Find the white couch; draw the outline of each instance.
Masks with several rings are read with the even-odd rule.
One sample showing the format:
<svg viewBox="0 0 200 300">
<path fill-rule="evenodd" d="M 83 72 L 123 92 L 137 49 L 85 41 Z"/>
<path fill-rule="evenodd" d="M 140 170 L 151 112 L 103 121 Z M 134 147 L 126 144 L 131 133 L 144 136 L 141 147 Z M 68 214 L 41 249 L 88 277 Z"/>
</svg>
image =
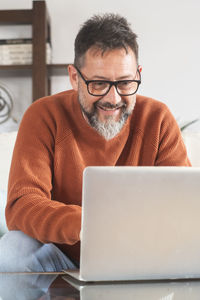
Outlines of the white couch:
<svg viewBox="0 0 200 300">
<path fill-rule="evenodd" d="M 15 132 L 3 133 L 0 134 L 0 236 L 5 232 L 7 231 L 7 227 L 6 225 L 4 212 L 6 203 L 7 190 L 7 186 L 9 171 L 12 155 L 12 153 L 17 133 L 16 130 Z"/>
<path fill-rule="evenodd" d="M 6 202 L 7 186 L 9 171 L 13 149 L 17 133 L 18 132 L 11 132 L 5 133 L 0 134 L 0 236 L 7 231 L 4 213 Z M 189 157 L 194 168 L 195 167 L 200 167 L 200 133 L 183 132 L 183 138 L 185 142 Z"/>
</svg>

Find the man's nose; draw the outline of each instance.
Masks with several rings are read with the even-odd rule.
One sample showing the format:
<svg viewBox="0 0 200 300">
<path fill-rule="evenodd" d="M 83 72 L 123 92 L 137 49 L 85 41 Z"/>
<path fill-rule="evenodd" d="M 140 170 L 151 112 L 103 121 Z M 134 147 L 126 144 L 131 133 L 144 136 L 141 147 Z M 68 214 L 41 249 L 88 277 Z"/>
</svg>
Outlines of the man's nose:
<svg viewBox="0 0 200 300">
<path fill-rule="evenodd" d="M 107 102 L 108 102 L 113 105 L 117 105 L 120 101 L 121 103 L 121 97 L 118 93 L 115 86 L 114 85 L 112 86 L 111 87 L 109 91 L 104 97 L 104 98 L 106 101 Z"/>
</svg>

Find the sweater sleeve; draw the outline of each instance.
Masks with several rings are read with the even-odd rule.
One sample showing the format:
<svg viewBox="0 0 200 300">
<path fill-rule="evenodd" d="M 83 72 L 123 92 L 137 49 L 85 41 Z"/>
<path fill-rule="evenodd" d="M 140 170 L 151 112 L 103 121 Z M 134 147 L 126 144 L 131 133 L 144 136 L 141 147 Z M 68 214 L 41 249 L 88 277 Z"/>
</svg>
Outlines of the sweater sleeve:
<svg viewBox="0 0 200 300">
<path fill-rule="evenodd" d="M 160 129 L 159 142 L 158 151 L 155 164 L 157 166 L 191 166 L 191 164 L 188 158 L 186 148 L 184 144 L 180 129 L 175 119 L 167 107 L 165 105 L 165 108 L 160 125 Z"/>
<path fill-rule="evenodd" d="M 6 217 L 9 230 L 20 230 L 32 237 L 42 242 L 46 243 L 50 242 L 62 244 L 67 244 L 71 245 L 76 243 L 79 239 L 79 235 L 81 227 L 81 207 L 77 205 L 69 205 L 59 202 L 59 199 L 51 199 L 52 191 L 53 170 L 54 160 L 54 151 L 56 136 L 56 122 L 50 111 L 48 113 L 48 105 L 43 105 L 39 100 L 32 104 L 26 112 L 20 125 L 13 155 L 10 171 L 8 187 L 8 200 L 6 210 Z"/>
</svg>

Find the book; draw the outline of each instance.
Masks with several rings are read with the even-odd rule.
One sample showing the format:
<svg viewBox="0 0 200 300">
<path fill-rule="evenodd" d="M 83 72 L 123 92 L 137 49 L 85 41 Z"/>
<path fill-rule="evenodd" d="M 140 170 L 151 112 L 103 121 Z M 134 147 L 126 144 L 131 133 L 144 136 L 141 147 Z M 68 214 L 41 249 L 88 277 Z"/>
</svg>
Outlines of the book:
<svg viewBox="0 0 200 300">
<path fill-rule="evenodd" d="M 32 64 L 32 57 L 17 57 L 2 59 L 0 56 L 0 65 L 16 65 L 20 64 L 18 65 L 28 64 Z M 52 58 L 47 56 L 46 58 L 46 62 L 47 64 L 51 64 L 52 60 L 50 59 Z"/>
<path fill-rule="evenodd" d="M 21 64 L 31 64 L 32 62 L 32 44 L 0 44 L 0 65 L 4 65 Z M 48 42 L 46 45 L 46 64 L 50 64 L 52 60 L 51 49 L 50 45 Z"/>
<path fill-rule="evenodd" d="M 32 38 L 16 38 L 14 39 L 0 39 L 0 45 L 19 44 L 32 44 L 33 41 Z M 50 41 L 48 41 L 46 42 L 50 44 Z"/>
<path fill-rule="evenodd" d="M 30 52 L 32 52 L 32 44 L 0 44 L 0 51 L 1 53 L 5 52 L 3 53 L 8 53 L 13 52 L 13 53 L 17 51 Z M 46 50 L 50 52 L 51 51 L 51 47 L 49 43 L 46 43 Z"/>
</svg>

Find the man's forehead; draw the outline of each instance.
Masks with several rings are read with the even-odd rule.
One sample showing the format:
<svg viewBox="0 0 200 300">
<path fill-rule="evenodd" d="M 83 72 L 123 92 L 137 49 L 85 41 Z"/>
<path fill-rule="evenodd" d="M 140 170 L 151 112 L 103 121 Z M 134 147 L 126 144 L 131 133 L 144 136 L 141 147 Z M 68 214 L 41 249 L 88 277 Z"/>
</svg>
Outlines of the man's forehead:
<svg viewBox="0 0 200 300">
<path fill-rule="evenodd" d="M 88 50 L 84 59 L 84 63 L 81 69 L 89 78 L 93 80 L 97 79 L 112 80 L 122 80 L 122 78 L 128 78 L 132 79 L 136 72 L 137 68 L 137 63 L 135 55 L 131 48 L 127 51 L 123 48 L 112 49 L 106 50 L 102 55 L 102 49 L 92 47 Z"/>
<path fill-rule="evenodd" d="M 97 45 L 93 45 L 95 46 L 90 47 L 87 51 L 85 55 L 86 58 L 89 57 L 97 58 L 102 57 L 100 58 L 105 58 L 109 55 L 115 55 L 116 53 L 120 53 L 124 55 L 133 54 L 135 57 L 135 55 L 133 51 L 130 47 L 125 48 L 125 47 L 110 49 L 111 48 L 104 49 Z"/>
<path fill-rule="evenodd" d="M 99 46 L 101 45 L 93 45 L 87 50 L 83 56 L 79 58 L 81 69 L 87 67 L 92 64 L 90 63 L 96 64 L 99 62 L 108 64 L 114 57 L 118 60 L 118 58 L 122 60 L 129 60 L 129 63 L 134 64 L 136 67 L 137 63 L 138 65 L 136 56 L 134 52 L 130 47 L 124 48 L 125 47 L 110 49 L 111 48 L 102 49 L 104 48 Z"/>
</svg>

